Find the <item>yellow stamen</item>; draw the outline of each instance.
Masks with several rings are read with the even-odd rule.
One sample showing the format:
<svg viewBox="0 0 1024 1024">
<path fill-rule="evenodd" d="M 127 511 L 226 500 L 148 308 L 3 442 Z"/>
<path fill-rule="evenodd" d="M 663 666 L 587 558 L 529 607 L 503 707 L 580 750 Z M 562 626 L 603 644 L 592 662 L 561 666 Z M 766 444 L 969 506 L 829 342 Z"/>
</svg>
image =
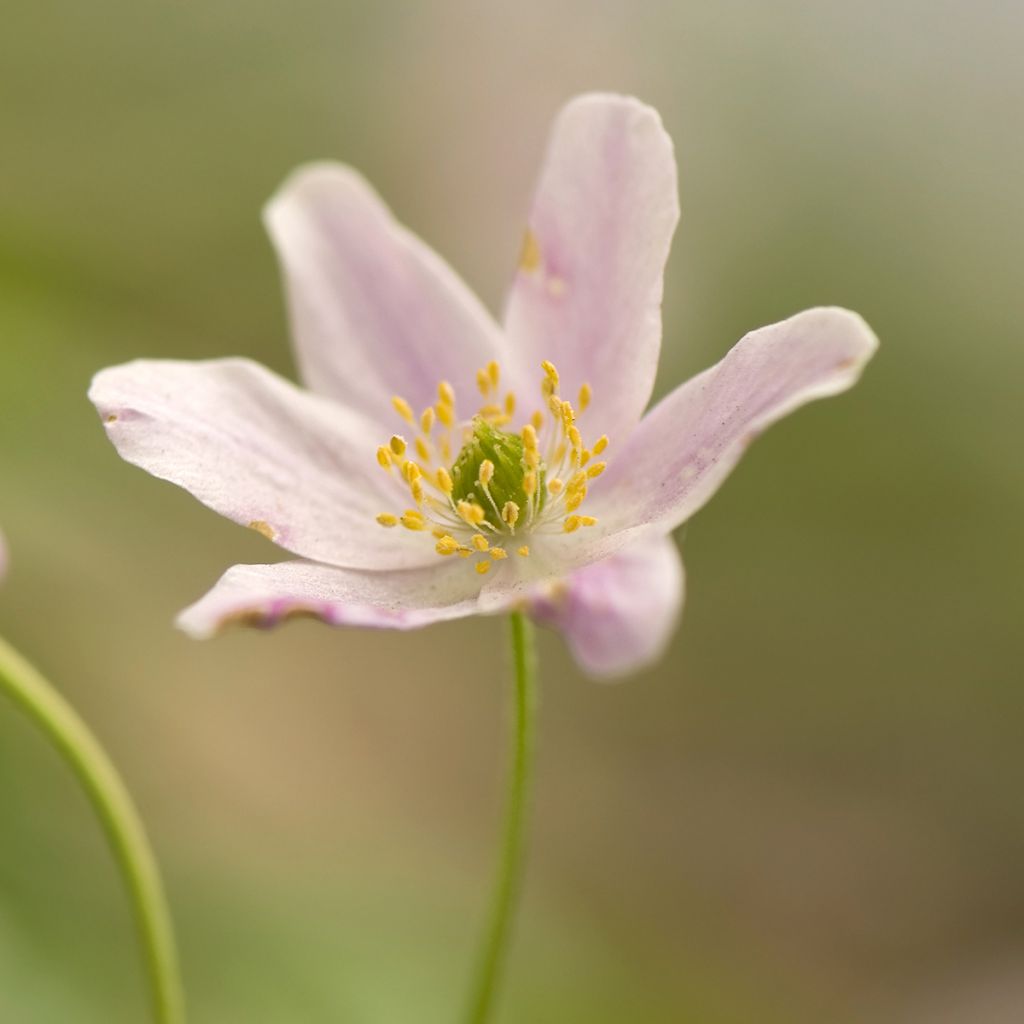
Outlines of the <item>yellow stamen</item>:
<svg viewBox="0 0 1024 1024">
<path fill-rule="evenodd" d="M 502 509 L 501 516 L 503 521 L 511 527 L 514 527 L 519 518 L 520 510 L 518 504 L 512 501 L 507 501 Z"/>
<path fill-rule="evenodd" d="M 517 550 L 518 554 L 523 557 L 527 557 L 530 552 L 528 545 L 521 545 Z"/>
<path fill-rule="evenodd" d="M 435 407 L 438 420 L 446 427 L 450 428 L 454 425 L 455 419 L 454 405 L 441 401 Z"/>
<path fill-rule="evenodd" d="M 507 558 L 507 552 L 505 549 L 498 547 L 492 547 L 489 552 L 492 559 L 497 560 L 501 560 Z"/>
<path fill-rule="evenodd" d="M 476 562 L 475 568 L 476 572 L 482 575 L 487 573 L 490 569 L 492 563 L 485 561 Z"/>
<path fill-rule="evenodd" d="M 495 361 L 488 362 L 487 372 L 490 382 L 492 388 L 497 389 L 500 381 L 500 365 Z"/>
<path fill-rule="evenodd" d="M 490 545 L 486 537 L 479 533 L 473 535 L 471 539 L 471 543 L 477 551 L 484 552 L 488 551 Z"/>
<path fill-rule="evenodd" d="M 438 386 L 438 394 L 439 400 L 443 403 L 451 406 L 455 406 L 455 393 L 453 387 L 448 381 L 442 380 Z"/>
<path fill-rule="evenodd" d="M 589 527 L 596 525 L 598 521 L 596 517 L 584 515 L 585 516 L 577 516 L 580 526 Z"/>
<path fill-rule="evenodd" d="M 417 510 L 406 510 L 401 517 L 400 522 L 407 529 L 415 531 L 423 531 L 427 529 L 425 521 L 422 514 Z"/>
<path fill-rule="evenodd" d="M 481 485 L 486 487 L 493 478 L 495 470 L 493 462 L 485 458 L 480 464 L 478 480 Z"/>
<path fill-rule="evenodd" d="M 399 520 L 397 516 L 389 513 L 381 513 L 376 517 L 376 521 L 382 526 L 390 528 L 398 525 Z"/>
<path fill-rule="evenodd" d="M 609 442 L 607 435 L 602 435 L 594 445 L 592 451 L 595 456 L 600 455 L 606 448 Z"/>
<path fill-rule="evenodd" d="M 445 494 L 450 496 L 453 490 L 453 481 L 448 471 L 443 466 L 437 470 L 436 477 L 436 481 L 439 488 Z"/>
<path fill-rule="evenodd" d="M 404 419 L 411 424 L 415 423 L 413 412 L 411 407 L 407 401 L 399 396 L 392 397 L 392 404 L 396 412 Z"/>
<path fill-rule="evenodd" d="M 536 450 L 538 443 L 537 432 L 532 424 L 526 424 L 522 429 L 521 435 L 524 447 L 527 451 Z"/>
<path fill-rule="evenodd" d="M 446 556 L 454 554 L 459 550 L 460 546 L 458 542 L 451 536 L 446 534 L 441 537 L 435 546 L 436 552 L 440 555 Z"/>
<path fill-rule="evenodd" d="M 589 383 L 584 383 L 580 388 L 578 401 L 579 407 L 581 412 L 585 411 L 588 407 L 592 398 L 592 390 Z"/>
<path fill-rule="evenodd" d="M 487 372 L 485 369 L 477 370 L 476 378 L 478 387 L 482 395 L 486 396 L 489 392 L 491 386 L 491 382 Z"/>
<path fill-rule="evenodd" d="M 567 430 L 570 442 L 575 450 L 579 453 L 582 449 L 582 440 L 580 432 L 578 428 L 574 426 L 569 426 Z"/>
<path fill-rule="evenodd" d="M 514 392 L 507 392 L 505 400 L 505 411 L 508 416 L 512 416 L 514 414 L 516 406 L 516 398 Z"/>
<path fill-rule="evenodd" d="M 478 525 L 485 520 L 485 514 L 484 510 L 480 505 L 463 500 L 457 503 L 456 510 L 458 514 L 464 521 L 470 525 Z"/>
<path fill-rule="evenodd" d="M 576 531 L 581 525 L 581 517 L 577 515 L 569 515 L 564 521 L 563 528 L 565 533 L 571 533 Z"/>
<path fill-rule="evenodd" d="M 435 420 L 435 411 L 432 406 L 428 406 L 423 412 L 420 420 L 421 428 L 424 434 L 429 435 L 433 427 Z"/>
<path fill-rule="evenodd" d="M 533 413 L 531 419 L 531 424 L 537 432 L 542 429 L 544 421 L 544 417 L 542 412 L 538 410 Z"/>
<path fill-rule="evenodd" d="M 426 442 L 422 437 L 418 437 L 415 442 L 415 445 L 418 456 L 425 462 L 429 462 L 431 457 L 429 448 Z"/>
<path fill-rule="evenodd" d="M 404 438 L 399 435 L 393 435 L 390 440 L 389 445 L 391 451 L 397 456 L 403 455 L 407 448 L 407 444 Z"/>
<path fill-rule="evenodd" d="M 529 470 L 524 474 L 523 485 L 524 492 L 528 497 L 532 497 L 536 491 L 537 485 L 537 473 L 533 470 Z"/>
<path fill-rule="evenodd" d="M 547 484 L 549 493 L 554 496 L 557 496 L 564 488 L 564 484 L 562 480 L 556 477 L 551 479 Z"/>
<path fill-rule="evenodd" d="M 390 469 L 392 465 L 391 451 L 389 447 L 381 446 L 377 450 L 377 460 L 380 466 L 385 469 Z"/>
<path fill-rule="evenodd" d="M 589 467 L 586 472 L 587 477 L 592 479 L 601 475 L 606 468 L 606 463 L 602 462 L 597 462 Z"/>
<path fill-rule="evenodd" d="M 410 484 L 421 476 L 421 472 L 419 466 L 410 460 L 407 460 L 402 463 L 401 471 L 404 479 Z"/>
</svg>

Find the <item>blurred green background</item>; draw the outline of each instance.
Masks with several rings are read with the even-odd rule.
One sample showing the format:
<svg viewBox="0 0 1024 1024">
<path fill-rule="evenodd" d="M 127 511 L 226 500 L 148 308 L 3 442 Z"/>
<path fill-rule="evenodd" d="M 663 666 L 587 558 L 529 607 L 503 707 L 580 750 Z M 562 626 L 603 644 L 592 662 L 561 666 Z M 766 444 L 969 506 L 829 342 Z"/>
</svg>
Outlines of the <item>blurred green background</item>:
<svg viewBox="0 0 1024 1024">
<path fill-rule="evenodd" d="M 74 3 L 9 5 L 0 42 L 0 516 L 14 564 L 0 595 L 0 630 L 54 679 L 106 742 L 137 797 L 168 875 L 195 1024 L 439 1024 L 456 1020 L 489 881 L 499 805 L 505 670 L 503 623 L 479 619 L 408 635 L 332 631 L 309 623 L 197 645 L 175 632 L 171 619 L 234 562 L 273 560 L 273 547 L 118 460 L 84 395 L 94 370 L 133 357 L 247 355 L 292 374 L 276 268 L 259 223 L 259 206 L 295 164 L 331 156 L 360 167 L 409 225 L 441 251 L 495 310 L 501 306 L 550 119 L 571 94 L 599 87 L 635 93 L 660 109 L 680 157 L 683 216 L 668 272 L 660 393 L 717 359 L 747 330 L 823 302 L 861 311 L 883 339 L 880 354 L 852 394 L 803 410 L 761 439 L 716 499 L 684 532 L 689 607 L 668 656 L 656 669 L 620 686 L 596 686 L 576 674 L 557 637 L 544 636 L 542 741 L 530 877 L 500 1021 L 673 1024 L 1008 1024 L 1024 1014 L 1024 832 L 1020 680 L 1022 311 L 1024 8 L 1002 2 L 562 3 Z M 68 772 L 10 705 L 0 702 L 0 1020 L 28 1024 L 137 1024 L 146 1008 L 126 903 L 96 825 Z"/>
</svg>

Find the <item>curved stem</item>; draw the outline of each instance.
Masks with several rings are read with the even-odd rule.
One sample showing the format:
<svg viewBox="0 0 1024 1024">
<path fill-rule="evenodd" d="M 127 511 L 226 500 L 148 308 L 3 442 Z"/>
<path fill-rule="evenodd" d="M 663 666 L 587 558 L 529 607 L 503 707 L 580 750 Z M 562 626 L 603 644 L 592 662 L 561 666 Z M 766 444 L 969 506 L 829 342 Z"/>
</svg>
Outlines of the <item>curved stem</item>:
<svg viewBox="0 0 1024 1024">
<path fill-rule="evenodd" d="M 510 622 L 515 681 L 514 712 L 510 725 L 510 759 L 505 808 L 505 819 L 500 861 L 495 883 L 489 920 L 484 936 L 467 1020 L 472 1024 L 484 1024 L 490 1017 L 501 972 L 507 952 L 515 906 L 522 882 L 525 848 L 525 831 L 535 738 L 537 691 L 532 625 L 520 611 L 512 614 Z"/>
<path fill-rule="evenodd" d="M 172 927 L 157 865 L 134 805 L 114 766 L 87 726 L 61 695 L 26 661 L 0 637 L 0 692 L 6 692 L 45 733 L 81 782 L 101 822 L 127 888 L 133 906 L 151 988 L 154 1020 L 160 1024 L 184 1024 L 184 1002 Z"/>
</svg>

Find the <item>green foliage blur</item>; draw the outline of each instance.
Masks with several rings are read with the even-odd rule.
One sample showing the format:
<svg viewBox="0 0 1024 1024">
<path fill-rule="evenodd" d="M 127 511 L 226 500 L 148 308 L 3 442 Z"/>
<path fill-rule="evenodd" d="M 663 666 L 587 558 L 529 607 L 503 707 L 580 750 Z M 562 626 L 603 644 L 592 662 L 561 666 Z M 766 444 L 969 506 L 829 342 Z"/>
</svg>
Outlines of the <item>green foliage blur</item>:
<svg viewBox="0 0 1024 1024">
<path fill-rule="evenodd" d="M 84 395 L 93 371 L 128 358 L 246 355 L 293 374 L 275 264 L 259 222 L 260 206 L 294 165 L 336 157 L 363 170 L 405 222 L 444 254 L 495 311 L 501 306 L 551 116 L 573 93 L 598 88 L 634 93 L 659 108 L 678 149 L 684 212 L 668 272 L 660 393 L 719 358 L 744 332 L 814 304 L 839 303 L 863 313 L 883 348 L 853 393 L 803 410 L 759 441 L 718 496 L 680 535 L 688 570 L 687 612 L 667 658 L 655 669 L 619 686 L 596 686 L 576 674 L 557 637 L 544 637 L 541 753 L 529 882 L 500 1021 L 539 1024 L 1009 1024 L 1024 1005 L 1024 841 L 1021 675 L 1021 285 L 1024 8 L 1008 2 L 556 3 L 185 3 L 58 0 L 5 8 L 0 54 L 0 514 L 13 562 L 0 596 L 0 631 L 50 675 L 105 741 L 136 795 L 167 873 L 195 1024 L 439 1024 L 456 1021 L 489 881 L 499 806 L 506 663 L 503 622 L 478 619 L 408 635 L 332 631 L 309 622 L 197 644 L 174 632 L 171 619 L 234 562 L 274 560 L 275 549 L 117 458 Z M 16 1024 L 139 1024 L 146 1005 L 127 905 L 95 823 L 65 768 L 10 706 L 0 702 L 0 1021 Z"/>
</svg>

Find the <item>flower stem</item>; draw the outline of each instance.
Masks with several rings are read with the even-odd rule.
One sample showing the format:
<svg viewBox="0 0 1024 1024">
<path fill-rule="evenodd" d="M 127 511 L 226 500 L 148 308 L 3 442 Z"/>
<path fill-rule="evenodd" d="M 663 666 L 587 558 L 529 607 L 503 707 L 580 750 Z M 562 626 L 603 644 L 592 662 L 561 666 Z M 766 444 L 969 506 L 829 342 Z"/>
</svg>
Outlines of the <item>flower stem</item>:
<svg viewBox="0 0 1024 1024">
<path fill-rule="evenodd" d="M 134 911 L 152 993 L 153 1016 L 157 1024 L 184 1024 L 184 1002 L 172 925 L 157 865 L 137 812 L 119 775 L 96 738 L 68 702 L 26 661 L 0 637 L 0 692 L 4 692 L 41 728 L 77 776 L 98 815 L 126 885 Z"/>
<path fill-rule="evenodd" d="M 537 703 L 536 672 L 532 625 L 522 612 L 511 614 L 510 631 L 514 665 L 514 712 L 510 725 L 510 758 L 506 797 L 504 829 L 499 867 L 494 886 L 489 921 L 483 938 L 467 1021 L 471 1024 L 484 1024 L 489 1020 L 508 947 L 514 911 L 523 876 L 525 848 L 525 830 L 533 757 Z"/>
</svg>

